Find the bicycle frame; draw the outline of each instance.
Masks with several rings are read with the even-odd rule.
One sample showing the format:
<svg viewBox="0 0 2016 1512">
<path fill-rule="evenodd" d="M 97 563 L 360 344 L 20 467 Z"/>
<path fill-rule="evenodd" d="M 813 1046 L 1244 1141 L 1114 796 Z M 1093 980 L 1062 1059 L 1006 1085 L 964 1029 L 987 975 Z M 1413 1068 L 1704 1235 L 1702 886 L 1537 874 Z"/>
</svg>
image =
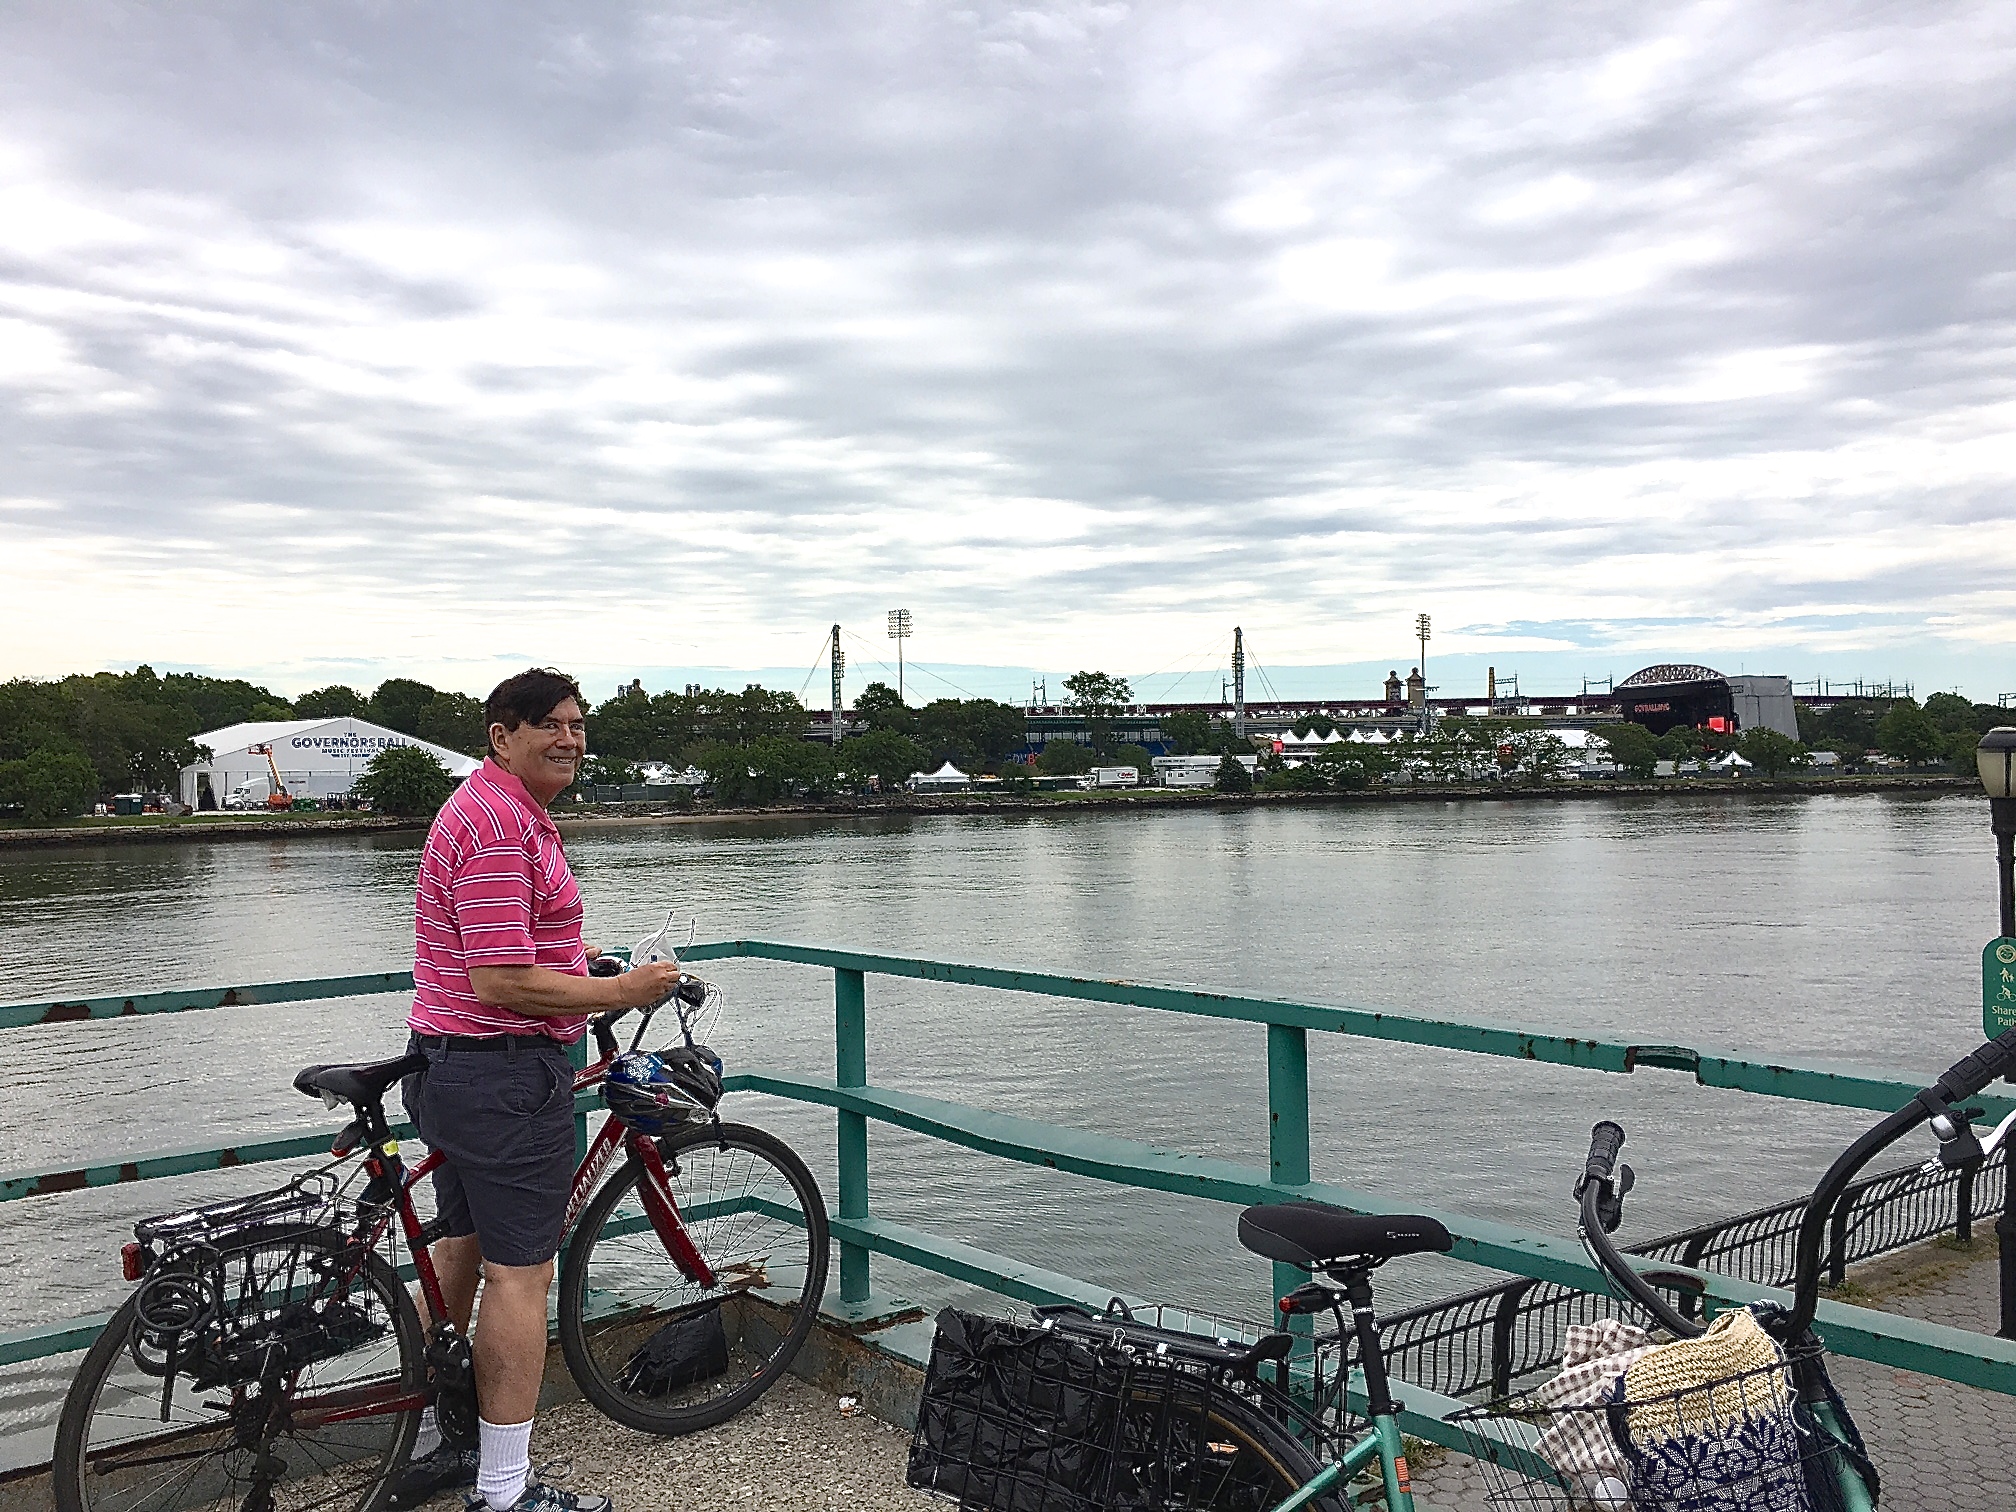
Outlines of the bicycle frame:
<svg viewBox="0 0 2016 1512">
<path fill-rule="evenodd" d="M 681 1220 L 664 1161 L 655 1141 L 609 1117 L 597 1131 L 576 1170 L 562 1224 L 561 1240 L 565 1243 L 617 1154 L 626 1152 L 643 1167 L 638 1196 L 653 1229 L 684 1277 L 710 1290 L 718 1280 Z M 376 1142 L 363 1142 L 363 1167 L 371 1182 L 367 1191 L 390 1190 L 391 1205 L 376 1222 L 353 1236 L 365 1250 L 374 1250 L 394 1218 L 398 1220 L 429 1320 L 445 1320 L 448 1310 L 425 1230 L 413 1201 L 413 1189 L 446 1159 L 439 1151 L 430 1151 L 416 1166 L 406 1167 L 397 1141 L 388 1134 Z M 374 1398 L 382 1388 L 339 1388 L 326 1396 L 295 1403 L 294 1422 L 311 1427 L 414 1410 L 431 1403 L 433 1388 Z M 571 1091 L 576 1096 L 601 1084 L 615 1055 L 607 1055 L 573 1075 Z"/>
</svg>

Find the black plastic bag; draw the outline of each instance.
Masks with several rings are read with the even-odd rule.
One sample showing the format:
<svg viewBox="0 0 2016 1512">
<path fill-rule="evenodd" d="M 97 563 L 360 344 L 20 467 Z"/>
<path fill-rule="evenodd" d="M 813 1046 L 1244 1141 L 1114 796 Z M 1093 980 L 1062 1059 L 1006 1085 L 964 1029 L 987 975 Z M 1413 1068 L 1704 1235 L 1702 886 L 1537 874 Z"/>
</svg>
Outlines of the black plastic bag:
<svg viewBox="0 0 2016 1512">
<path fill-rule="evenodd" d="M 698 1312 L 681 1316 L 662 1326 L 631 1356 L 617 1376 L 617 1383 L 626 1393 L 659 1398 L 674 1390 L 692 1386 L 724 1374 L 729 1367 L 728 1349 L 718 1301 Z"/>
<path fill-rule="evenodd" d="M 1100 1506 L 1113 1472 L 1115 1438 L 1127 1367 L 1080 1342 L 1030 1326 L 948 1309 L 940 1313 L 906 1476 L 909 1486 L 957 1499 L 961 1508 L 1000 1512 L 1068 1512 Z"/>
</svg>

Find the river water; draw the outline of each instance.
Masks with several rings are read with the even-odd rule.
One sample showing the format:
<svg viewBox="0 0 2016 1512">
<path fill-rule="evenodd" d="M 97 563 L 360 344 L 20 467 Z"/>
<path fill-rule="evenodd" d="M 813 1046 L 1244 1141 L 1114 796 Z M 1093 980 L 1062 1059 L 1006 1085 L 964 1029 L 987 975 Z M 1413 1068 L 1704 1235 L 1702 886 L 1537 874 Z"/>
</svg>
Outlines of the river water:
<svg viewBox="0 0 2016 1512">
<path fill-rule="evenodd" d="M 568 835 L 595 942 L 626 945 L 676 908 L 707 938 L 765 938 L 1208 987 L 1311 1002 L 1453 1014 L 1614 1038 L 1859 1063 L 1929 1078 L 1979 1039 L 1977 952 L 1994 925 L 1992 852 L 1981 804 L 1960 797 L 1826 795 L 1501 802 L 866 820 L 725 821 L 580 829 Z M 1613 1076 L 1398 1045 L 1314 1035 L 1310 1049 L 1316 1176 L 1391 1196 L 1572 1234 L 1568 1187 L 1596 1117 L 1623 1121 L 1640 1178 L 1626 1232 L 1639 1237 L 1796 1194 L 1867 1117 L 1703 1088 L 1670 1071 Z M 420 837 L 406 835 L 0 852 L 0 1001 L 403 969 L 410 961 L 411 897 Z M 1149 1011 L 870 977 L 870 1081 L 1265 1167 L 1265 1030 Z M 398 1053 L 404 1003 L 379 997 L 0 1032 L 10 1089 L 0 1111 L 1 1167 L 34 1169 L 332 1126 L 330 1115 L 288 1086 L 300 1064 Z M 877 1126 L 871 1134 L 877 1212 L 1103 1285 L 1253 1316 L 1263 1304 L 1266 1270 L 1235 1245 L 1230 1210 L 1010 1165 Z M 122 1295 L 116 1250 L 135 1217 L 278 1178 L 268 1167 L 0 1205 L 0 1329 L 109 1309 Z M 832 1074 L 831 973 L 737 960 L 703 967 L 729 994 L 713 1043 L 737 1066 Z M 0 1463 L 19 1462 L 53 1416 L 69 1361 L 0 1373 Z M 734 1115 L 784 1133 L 831 1186 L 832 1114 L 744 1094 Z M 1438 1260 L 1390 1266 L 1380 1288 L 1389 1308 L 1477 1283 L 1482 1273 Z M 877 1285 L 932 1301 L 945 1285 L 877 1259 Z"/>
</svg>

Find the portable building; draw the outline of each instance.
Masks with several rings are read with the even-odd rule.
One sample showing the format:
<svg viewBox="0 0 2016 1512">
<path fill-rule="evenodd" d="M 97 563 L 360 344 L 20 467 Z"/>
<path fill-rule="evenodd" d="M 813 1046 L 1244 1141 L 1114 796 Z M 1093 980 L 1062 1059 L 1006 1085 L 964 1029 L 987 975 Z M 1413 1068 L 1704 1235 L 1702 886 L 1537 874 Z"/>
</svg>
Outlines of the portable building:
<svg viewBox="0 0 2016 1512">
<path fill-rule="evenodd" d="M 195 744 L 209 750 L 209 758 L 181 769 L 179 799 L 191 808 L 199 806 L 201 790 L 207 785 L 218 806 L 264 807 L 271 790 L 271 769 L 263 747 L 270 747 L 272 762 L 291 796 L 322 799 L 348 794 L 371 760 L 391 745 L 414 745 L 434 755 L 457 780 L 467 776 L 481 764 L 475 758 L 360 719 L 348 717 L 243 723 L 193 737 Z"/>
</svg>

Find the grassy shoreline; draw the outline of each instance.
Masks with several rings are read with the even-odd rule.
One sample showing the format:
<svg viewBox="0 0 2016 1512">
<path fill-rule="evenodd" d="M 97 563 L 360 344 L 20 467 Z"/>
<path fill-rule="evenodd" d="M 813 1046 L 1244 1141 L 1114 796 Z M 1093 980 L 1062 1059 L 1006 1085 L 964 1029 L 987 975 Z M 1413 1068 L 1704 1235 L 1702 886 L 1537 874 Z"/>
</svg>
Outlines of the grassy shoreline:
<svg viewBox="0 0 2016 1512">
<path fill-rule="evenodd" d="M 1961 795 L 1980 791 L 1975 780 L 1954 774 L 1824 778 L 1666 779 L 1649 782 L 1615 781 L 1383 787 L 1353 792 L 1220 794 L 1212 791 L 1078 792 L 1013 795 L 826 799 L 753 808 L 696 807 L 645 812 L 611 806 L 566 807 L 554 816 L 565 830 L 591 830 L 621 826 L 750 821 L 780 818 L 1054 814 L 1096 809 L 1152 810 L 1254 807 L 1329 807 L 1399 803 L 1600 801 L 1621 798 L 1662 798 L 1704 796 L 1825 796 L 1909 792 Z M 427 821 L 376 815 L 334 814 L 323 816 L 207 815 L 86 818 L 55 827 L 0 827 L 0 849 L 300 838 L 423 830 Z"/>
</svg>

